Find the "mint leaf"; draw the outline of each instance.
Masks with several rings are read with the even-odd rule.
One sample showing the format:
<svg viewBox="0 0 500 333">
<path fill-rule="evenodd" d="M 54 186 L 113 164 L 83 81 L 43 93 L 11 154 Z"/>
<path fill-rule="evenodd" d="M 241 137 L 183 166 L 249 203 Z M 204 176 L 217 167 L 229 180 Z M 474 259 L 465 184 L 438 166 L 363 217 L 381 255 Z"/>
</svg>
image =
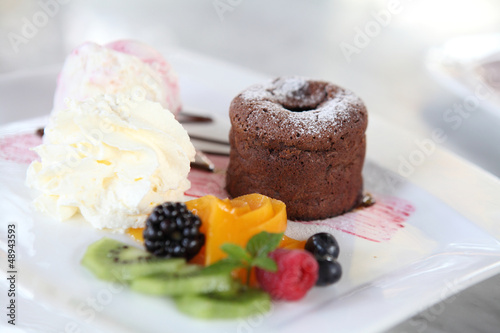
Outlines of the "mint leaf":
<svg viewBox="0 0 500 333">
<path fill-rule="evenodd" d="M 213 273 L 222 273 L 220 272 L 231 274 L 232 271 L 237 268 L 244 268 L 247 272 L 247 284 L 250 285 L 250 277 L 252 268 L 257 267 L 266 270 L 275 272 L 278 268 L 276 262 L 267 256 L 270 252 L 277 248 L 282 239 L 283 233 L 270 233 L 264 231 L 256 235 L 255 235 L 247 242 L 246 249 L 236 244 L 228 243 L 221 245 L 221 250 L 225 252 L 229 257 L 218 261 L 204 269 L 204 273 L 212 274 Z"/>
<path fill-rule="evenodd" d="M 251 257 L 245 249 L 238 245 L 230 243 L 226 243 L 221 246 L 222 251 L 223 251 L 228 254 L 229 258 L 236 259 L 242 261 L 250 262 L 251 261 Z"/>
<path fill-rule="evenodd" d="M 256 257 L 252 262 L 252 266 L 255 266 L 268 271 L 275 272 L 279 269 L 278 268 L 276 262 L 272 259 L 268 257 Z"/>
<path fill-rule="evenodd" d="M 229 258 L 225 258 L 218 261 L 203 269 L 202 272 L 206 274 L 210 274 L 225 273 L 230 274 L 234 269 L 246 266 L 241 263 L 241 261 Z"/>
<path fill-rule="evenodd" d="M 282 239 L 283 233 L 271 233 L 264 231 L 258 234 L 253 236 L 248 242 L 246 248 L 248 252 L 253 257 L 267 257 L 267 254 L 277 248 Z"/>
</svg>

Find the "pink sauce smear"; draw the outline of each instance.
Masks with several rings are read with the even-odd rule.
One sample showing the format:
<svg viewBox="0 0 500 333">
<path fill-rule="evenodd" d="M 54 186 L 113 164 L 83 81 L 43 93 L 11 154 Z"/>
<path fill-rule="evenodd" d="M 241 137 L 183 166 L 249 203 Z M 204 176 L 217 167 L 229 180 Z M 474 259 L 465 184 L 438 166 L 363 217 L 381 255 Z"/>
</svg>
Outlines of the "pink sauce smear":
<svg viewBox="0 0 500 333">
<path fill-rule="evenodd" d="M 213 155 L 207 155 L 215 166 L 215 172 L 211 172 L 195 169 L 191 169 L 187 179 L 191 182 L 191 188 L 185 192 L 185 195 L 198 198 L 207 195 L 213 195 L 221 199 L 227 198 L 228 194 L 225 190 L 225 171 L 229 162 L 229 158 L 227 156 Z"/>
<path fill-rule="evenodd" d="M 22 164 L 28 164 L 37 159 L 38 155 L 34 151 L 30 150 L 32 148 L 42 144 L 42 138 L 35 134 L 28 133 L 28 134 L 7 135 L 7 136 L 0 137 L 0 159 L 14 162 Z"/>
<path fill-rule="evenodd" d="M 389 241 L 392 237 L 399 229 L 404 228 L 404 224 L 416 209 L 409 201 L 397 197 L 374 195 L 376 203 L 372 206 L 355 210 L 336 217 L 319 221 L 305 222 L 299 223 L 311 223 L 315 225 L 328 227 L 332 229 L 337 230 L 368 240 L 375 242 Z"/>
<path fill-rule="evenodd" d="M 388 242 L 399 229 L 404 228 L 404 224 L 415 211 L 415 207 L 407 200 L 391 196 L 374 195 L 376 202 L 373 206 L 354 210 L 340 216 L 323 220 L 304 222 L 300 223 L 323 226 L 375 242 Z M 192 197 L 200 197 L 210 194 L 220 198 L 228 197 L 225 187 L 225 173 L 229 160 L 228 156 L 209 155 L 216 168 L 215 172 L 209 172 L 196 169 L 192 169 L 188 177 L 192 186 L 185 194 Z M 28 164 L 37 159 L 37 154 L 30 149 L 42 143 L 42 139 L 35 134 L 19 134 L 0 137 L 0 159 L 23 164 Z"/>
</svg>

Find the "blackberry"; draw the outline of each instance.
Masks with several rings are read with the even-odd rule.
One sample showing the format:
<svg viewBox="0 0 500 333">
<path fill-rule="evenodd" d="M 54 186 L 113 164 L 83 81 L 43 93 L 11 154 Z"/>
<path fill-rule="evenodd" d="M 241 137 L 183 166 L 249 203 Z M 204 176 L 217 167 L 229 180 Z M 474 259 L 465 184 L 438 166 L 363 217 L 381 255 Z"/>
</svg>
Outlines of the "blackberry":
<svg viewBox="0 0 500 333">
<path fill-rule="evenodd" d="M 200 250 L 205 242 L 205 235 L 200 232 L 201 221 L 198 216 L 189 211 L 184 203 L 166 202 L 156 207 L 148 217 L 146 222 L 146 226 L 143 234 L 145 246 L 147 251 L 159 257 L 182 257 L 188 260 L 194 257 Z"/>
</svg>

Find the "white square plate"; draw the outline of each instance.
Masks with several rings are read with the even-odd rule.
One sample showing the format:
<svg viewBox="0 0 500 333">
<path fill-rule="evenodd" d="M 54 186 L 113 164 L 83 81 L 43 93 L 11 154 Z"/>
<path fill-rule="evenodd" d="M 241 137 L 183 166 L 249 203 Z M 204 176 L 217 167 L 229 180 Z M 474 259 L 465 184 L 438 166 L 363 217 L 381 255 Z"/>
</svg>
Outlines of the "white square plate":
<svg viewBox="0 0 500 333">
<path fill-rule="evenodd" d="M 383 330 L 467 287 L 500 272 L 500 230 L 496 223 L 500 216 L 500 185 L 499 180 L 434 146 L 422 162 L 403 166 L 401 161 L 417 150 L 414 137 L 370 114 L 367 161 L 364 169 L 365 189 L 374 194 L 378 201 L 375 206 L 326 221 L 305 224 L 289 222 L 288 235 L 303 238 L 317 231 L 329 231 L 335 235 L 341 246 L 340 261 L 345 272 L 340 282 L 330 287 L 314 288 L 301 302 L 275 302 L 271 312 L 263 316 L 231 321 L 202 321 L 187 317 L 177 312 L 171 300 L 134 293 L 121 286 L 97 280 L 79 264 L 87 245 L 105 235 L 133 243 L 127 236 L 95 230 L 78 218 L 63 224 L 33 211 L 30 204 L 33 193 L 23 185 L 27 164 L 34 156 L 27 148 L 40 142 L 32 133 L 45 123 L 51 98 L 36 91 L 25 91 L 24 86 L 53 87 L 58 68 L 50 68 L 30 73 L 12 74 L 0 79 L 0 110 L 3 121 L 15 121 L 16 115 L 9 114 L 21 105 L 24 112 L 19 118 L 32 117 L 0 126 L 0 251 L 2 273 L 6 274 L 7 249 L 6 234 L 8 224 L 16 224 L 17 316 L 16 327 L 6 326 L 14 331 L 75 332 L 297 332 L 325 330 L 340 332 L 369 332 Z M 240 68 L 183 51 L 177 51 L 167 56 L 180 76 L 183 99 L 187 108 L 203 110 L 217 118 L 216 127 L 224 129 L 213 136 L 227 139 L 227 111 L 231 98 L 250 84 L 262 81 L 265 77 Z M 221 174 L 201 174 L 195 175 L 220 187 Z M 7 295 L 6 279 L 2 278 L 0 294 Z M 189 131 L 201 133 L 208 130 L 194 127 Z"/>
</svg>

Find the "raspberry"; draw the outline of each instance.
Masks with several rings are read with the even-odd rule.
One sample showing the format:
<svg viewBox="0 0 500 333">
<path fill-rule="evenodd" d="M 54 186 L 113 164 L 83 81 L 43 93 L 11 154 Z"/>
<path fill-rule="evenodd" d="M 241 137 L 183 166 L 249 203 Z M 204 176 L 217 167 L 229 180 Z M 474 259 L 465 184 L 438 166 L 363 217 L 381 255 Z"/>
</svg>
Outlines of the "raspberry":
<svg viewBox="0 0 500 333">
<path fill-rule="evenodd" d="M 269 257 L 276 261 L 278 268 L 277 272 L 272 272 L 257 268 L 256 273 L 257 279 L 263 289 L 269 293 L 273 299 L 278 299 L 291 301 L 298 300 L 304 297 L 307 292 L 315 285 L 318 277 L 318 264 L 313 255 L 306 251 L 302 250 L 296 250 L 278 249 L 270 253 Z"/>
</svg>

